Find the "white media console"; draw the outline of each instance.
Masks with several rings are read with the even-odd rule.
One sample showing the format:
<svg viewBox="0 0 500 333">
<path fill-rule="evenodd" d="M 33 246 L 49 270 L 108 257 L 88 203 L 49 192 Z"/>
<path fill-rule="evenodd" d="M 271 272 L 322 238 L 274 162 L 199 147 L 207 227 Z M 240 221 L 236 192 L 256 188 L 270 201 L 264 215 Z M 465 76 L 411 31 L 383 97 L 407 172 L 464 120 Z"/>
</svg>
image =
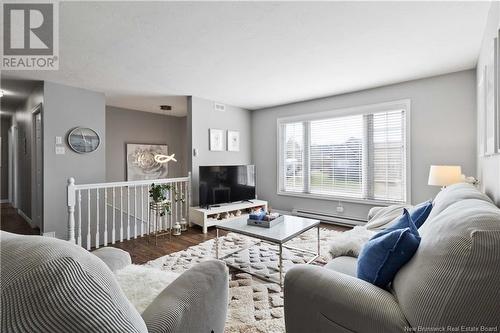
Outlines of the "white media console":
<svg viewBox="0 0 500 333">
<path fill-rule="evenodd" d="M 268 204 L 267 201 L 253 199 L 248 201 L 242 202 L 223 204 L 208 208 L 190 207 L 190 223 L 198 225 L 202 227 L 203 233 L 207 233 L 207 228 L 216 224 L 242 217 L 243 216 L 248 216 L 248 210 L 261 207 L 267 211 Z M 241 215 L 236 215 L 238 211 Z"/>
</svg>

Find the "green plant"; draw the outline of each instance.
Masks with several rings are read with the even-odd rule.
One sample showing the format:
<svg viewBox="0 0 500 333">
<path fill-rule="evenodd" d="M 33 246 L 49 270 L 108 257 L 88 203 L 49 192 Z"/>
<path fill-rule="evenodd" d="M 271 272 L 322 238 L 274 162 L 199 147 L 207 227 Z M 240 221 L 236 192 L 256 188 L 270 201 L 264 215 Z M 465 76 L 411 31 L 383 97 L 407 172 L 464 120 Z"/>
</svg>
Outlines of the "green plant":
<svg viewBox="0 0 500 333">
<path fill-rule="evenodd" d="M 156 203 L 161 202 L 166 200 L 166 192 L 170 190 L 171 189 L 171 185 L 165 184 L 156 185 L 153 183 L 150 188 L 149 193 L 150 198 Z"/>
<path fill-rule="evenodd" d="M 165 216 L 165 212 L 170 214 L 171 210 L 171 201 L 167 201 L 167 194 L 173 187 L 169 184 L 156 184 L 152 183 L 149 190 L 149 195 L 153 202 L 157 204 L 161 204 L 163 210 L 161 216 Z M 172 195 L 175 202 L 179 202 L 185 203 L 186 201 L 185 193 L 181 193 L 174 189 Z"/>
<path fill-rule="evenodd" d="M 170 214 L 171 210 L 171 205 L 170 201 L 167 201 L 166 193 L 171 190 L 171 185 L 166 184 L 162 184 L 156 185 L 153 183 L 150 187 L 149 194 L 150 198 L 158 205 L 161 205 L 162 212 L 161 210 L 160 216 L 164 216 L 166 213 Z"/>
</svg>

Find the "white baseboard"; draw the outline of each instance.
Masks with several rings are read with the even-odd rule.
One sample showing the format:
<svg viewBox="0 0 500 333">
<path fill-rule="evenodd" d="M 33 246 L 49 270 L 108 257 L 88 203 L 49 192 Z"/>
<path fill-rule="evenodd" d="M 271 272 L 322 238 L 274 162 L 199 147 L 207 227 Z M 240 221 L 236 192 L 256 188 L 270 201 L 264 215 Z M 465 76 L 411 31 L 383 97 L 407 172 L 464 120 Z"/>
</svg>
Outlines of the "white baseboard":
<svg viewBox="0 0 500 333">
<path fill-rule="evenodd" d="M 34 225 L 31 218 L 28 217 L 21 209 L 17 209 L 17 213 L 29 224 L 31 228 L 35 228 L 38 227 Z"/>
<path fill-rule="evenodd" d="M 282 215 L 293 215 L 291 211 L 287 211 L 275 209 L 271 209 L 272 212 L 274 212 L 278 213 Z"/>
</svg>

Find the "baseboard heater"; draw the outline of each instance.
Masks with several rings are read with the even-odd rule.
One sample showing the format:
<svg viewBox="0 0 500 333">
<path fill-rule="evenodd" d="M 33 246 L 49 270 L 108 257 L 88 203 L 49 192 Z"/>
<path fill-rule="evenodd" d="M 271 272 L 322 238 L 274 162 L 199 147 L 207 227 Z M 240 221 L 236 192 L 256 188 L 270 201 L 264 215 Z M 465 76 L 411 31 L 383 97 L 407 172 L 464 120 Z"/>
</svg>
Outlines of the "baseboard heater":
<svg viewBox="0 0 500 333">
<path fill-rule="evenodd" d="M 362 225 L 366 224 L 367 220 L 359 218 L 340 215 L 336 215 L 329 213 L 319 212 L 310 210 L 296 209 L 292 210 L 293 215 L 303 217 L 317 219 L 325 223 L 335 224 L 345 226 L 353 226 Z"/>
</svg>

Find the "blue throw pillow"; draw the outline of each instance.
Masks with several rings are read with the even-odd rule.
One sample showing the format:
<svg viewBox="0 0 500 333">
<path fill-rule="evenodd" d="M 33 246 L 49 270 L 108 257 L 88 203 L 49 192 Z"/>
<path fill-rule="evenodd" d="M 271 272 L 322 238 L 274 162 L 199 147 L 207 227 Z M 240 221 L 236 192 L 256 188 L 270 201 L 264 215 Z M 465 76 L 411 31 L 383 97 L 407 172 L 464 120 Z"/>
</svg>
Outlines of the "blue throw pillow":
<svg viewBox="0 0 500 333">
<path fill-rule="evenodd" d="M 418 248 L 421 239 L 408 211 L 405 209 L 402 217 L 397 221 L 396 225 L 377 234 L 368 241 L 363 248 L 358 258 L 357 277 L 371 283 L 382 288 L 386 289 L 401 267 L 410 260 Z M 394 228 L 398 226 L 403 228 Z"/>
<path fill-rule="evenodd" d="M 413 208 L 410 213 L 410 216 L 417 229 L 421 227 L 426 220 L 430 213 L 433 207 L 433 204 L 431 200 L 428 200 L 428 201 L 421 203 Z"/>
</svg>

